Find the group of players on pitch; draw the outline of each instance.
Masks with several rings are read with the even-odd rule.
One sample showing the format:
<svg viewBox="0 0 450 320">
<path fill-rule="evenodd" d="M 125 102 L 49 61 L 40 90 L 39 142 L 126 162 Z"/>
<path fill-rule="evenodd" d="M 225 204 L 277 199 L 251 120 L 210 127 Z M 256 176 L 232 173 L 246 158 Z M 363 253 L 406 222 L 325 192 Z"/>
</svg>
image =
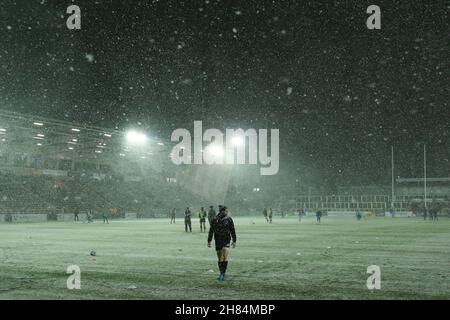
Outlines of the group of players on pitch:
<svg viewBox="0 0 450 320">
<path fill-rule="evenodd" d="M 213 237 L 215 241 L 215 248 L 217 255 L 220 274 L 218 278 L 219 281 L 224 281 L 226 272 L 228 265 L 228 255 L 230 246 L 235 248 L 237 239 L 233 219 L 229 216 L 229 212 L 226 206 L 219 205 L 218 214 L 211 205 L 207 213 L 202 206 L 198 213 L 201 232 L 206 232 L 206 220 L 207 218 L 210 226 L 207 241 L 207 246 L 210 247 Z M 191 222 L 192 212 L 188 206 L 184 212 L 185 232 L 192 232 L 192 224 Z M 175 223 L 176 210 L 174 207 L 171 212 L 171 217 L 170 224 Z"/>
<path fill-rule="evenodd" d="M 216 215 L 216 211 L 215 211 L 213 206 L 210 206 L 210 208 L 208 212 L 204 211 L 204 207 L 201 207 L 198 213 L 198 215 L 200 223 L 200 228 L 201 232 L 206 232 L 206 219 L 208 219 L 210 226 L 212 221 Z M 185 231 L 186 232 L 192 232 L 192 222 L 191 224 L 192 212 L 190 208 L 191 207 L 187 207 L 184 213 Z M 170 214 L 170 219 L 171 217 L 170 224 L 175 223 L 176 215 L 176 208 L 173 208 Z M 219 205 L 219 210 L 222 206 Z"/>
<path fill-rule="evenodd" d="M 109 214 L 108 210 L 105 208 L 103 209 L 98 209 L 97 212 L 102 217 L 104 225 L 105 224 L 109 224 L 109 220 L 108 218 Z M 83 222 L 92 223 L 94 222 L 94 214 L 92 209 L 88 209 L 86 213 L 86 221 Z M 74 221 L 80 221 L 79 218 L 80 211 L 77 207 L 74 211 Z M 109 209 L 111 210 L 111 214 L 113 214 L 117 213 L 117 209 L 113 208 L 115 209 Z"/>
</svg>

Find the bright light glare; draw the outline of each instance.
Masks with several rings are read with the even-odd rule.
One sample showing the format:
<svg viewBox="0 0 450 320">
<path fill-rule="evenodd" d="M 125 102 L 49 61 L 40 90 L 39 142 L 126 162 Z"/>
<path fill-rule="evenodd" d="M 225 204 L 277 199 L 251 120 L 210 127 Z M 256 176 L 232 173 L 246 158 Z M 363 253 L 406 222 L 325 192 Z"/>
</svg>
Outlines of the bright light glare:
<svg viewBox="0 0 450 320">
<path fill-rule="evenodd" d="M 143 144 L 147 140 L 147 136 L 144 134 L 139 132 L 133 131 L 131 131 L 127 133 L 126 137 L 128 142 L 134 144 Z"/>
<path fill-rule="evenodd" d="M 234 146 L 242 146 L 244 143 L 244 139 L 242 137 L 238 136 L 234 136 L 232 139 L 232 142 Z"/>
<path fill-rule="evenodd" d="M 224 152 L 223 148 L 217 145 L 212 145 L 208 147 L 208 152 L 212 155 L 218 157 L 223 156 Z"/>
</svg>

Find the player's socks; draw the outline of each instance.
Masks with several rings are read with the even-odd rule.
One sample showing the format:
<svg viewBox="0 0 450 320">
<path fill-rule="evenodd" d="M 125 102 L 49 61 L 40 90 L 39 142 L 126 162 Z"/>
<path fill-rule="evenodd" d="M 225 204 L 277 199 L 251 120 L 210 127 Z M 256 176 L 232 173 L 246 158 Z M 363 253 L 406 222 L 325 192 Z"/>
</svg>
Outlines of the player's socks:
<svg viewBox="0 0 450 320">
<path fill-rule="evenodd" d="M 228 261 L 223 261 L 223 274 L 225 275 L 227 269 L 228 263 Z"/>
<path fill-rule="evenodd" d="M 223 281 L 223 274 L 224 272 L 223 267 L 223 263 L 222 261 L 218 261 L 218 263 L 220 274 L 218 278 L 217 279 L 217 280 L 222 281 Z"/>
</svg>

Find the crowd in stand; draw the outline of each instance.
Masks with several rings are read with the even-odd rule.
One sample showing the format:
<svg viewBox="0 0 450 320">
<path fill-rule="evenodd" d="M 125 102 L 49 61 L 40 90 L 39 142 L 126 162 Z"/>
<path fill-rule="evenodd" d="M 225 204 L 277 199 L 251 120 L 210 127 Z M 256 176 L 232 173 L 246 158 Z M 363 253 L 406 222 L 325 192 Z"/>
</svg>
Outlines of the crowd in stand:
<svg viewBox="0 0 450 320">
<path fill-rule="evenodd" d="M 178 190 L 176 186 L 167 185 L 162 181 L 153 180 L 136 182 L 132 181 L 123 181 L 123 179 L 105 179 L 101 180 L 89 178 L 71 177 L 31 176 L 18 176 L 2 172 L 0 176 L 0 214 L 46 214 L 54 216 L 59 213 L 73 213 L 77 210 L 84 213 L 90 210 L 97 211 L 104 208 L 117 210 L 117 216 L 121 216 L 126 212 L 135 212 L 141 216 L 148 216 L 149 207 L 155 212 L 174 204 L 172 203 L 177 200 L 181 203 L 186 202 L 188 197 L 191 202 L 194 197 Z"/>
</svg>

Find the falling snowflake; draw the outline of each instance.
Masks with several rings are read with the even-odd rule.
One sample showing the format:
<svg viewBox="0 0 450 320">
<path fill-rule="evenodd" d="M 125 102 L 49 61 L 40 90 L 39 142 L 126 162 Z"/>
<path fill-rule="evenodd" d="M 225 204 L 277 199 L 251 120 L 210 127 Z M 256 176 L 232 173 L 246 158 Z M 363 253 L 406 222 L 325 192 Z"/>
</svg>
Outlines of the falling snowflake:
<svg viewBox="0 0 450 320">
<path fill-rule="evenodd" d="M 85 54 L 85 56 L 86 60 L 90 63 L 94 62 L 94 55 L 92 54 Z"/>
</svg>

